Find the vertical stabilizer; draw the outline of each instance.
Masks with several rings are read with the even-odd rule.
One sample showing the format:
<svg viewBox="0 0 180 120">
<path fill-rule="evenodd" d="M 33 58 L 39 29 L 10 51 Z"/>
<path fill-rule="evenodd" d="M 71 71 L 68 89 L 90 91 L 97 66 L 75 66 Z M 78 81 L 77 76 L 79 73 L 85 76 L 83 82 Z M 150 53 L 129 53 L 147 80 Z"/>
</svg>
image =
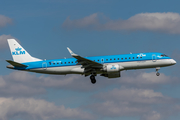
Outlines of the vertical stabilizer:
<svg viewBox="0 0 180 120">
<path fill-rule="evenodd" d="M 30 55 L 15 39 L 7 39 L 10 49 L 11 53 L 12 56 L 14 61 L 20 63 L 30 62 L 37 61 L 41 61 L 41 59 L 35 58 Z"/>
</svg>

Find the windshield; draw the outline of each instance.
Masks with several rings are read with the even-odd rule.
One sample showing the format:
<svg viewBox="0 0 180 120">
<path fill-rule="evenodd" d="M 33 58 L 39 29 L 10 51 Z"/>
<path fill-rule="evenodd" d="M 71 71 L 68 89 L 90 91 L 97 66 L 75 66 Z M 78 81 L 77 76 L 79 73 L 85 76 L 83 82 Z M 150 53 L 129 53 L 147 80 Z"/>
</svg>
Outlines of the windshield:
<svg viewBox="0 0 180 120">
<path fill-rule="evenodd" d="M 167 55 L 163 54 L 160 56 L 165 57 L 169 57 Z"/>
</svg>

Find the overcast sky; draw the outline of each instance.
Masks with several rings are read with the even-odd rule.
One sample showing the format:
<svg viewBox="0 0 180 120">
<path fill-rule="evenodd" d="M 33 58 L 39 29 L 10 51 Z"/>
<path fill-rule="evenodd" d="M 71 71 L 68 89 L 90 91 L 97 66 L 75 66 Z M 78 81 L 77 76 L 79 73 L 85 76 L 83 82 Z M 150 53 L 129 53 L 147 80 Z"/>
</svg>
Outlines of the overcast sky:
<svg viewBox="0 0 180 120">
<path fill-rule="evenodd" d="M 33 0 L 29 1 L 19 0 L 15 1 L 1 1 L 0 8 L 0 101 L 0 119 L 3 120 L 62 120 L 66 119 L 71 120 L 117 120 L 121 119 L 126 120 L 180 120 L 180 76 L 179 72 L 180 62 L 180 1 L 178 0 L 92 0 Z M 177 61 L 176 65 L 160 69 L 161 76 L 157 77 L 154 69 L 123 71 L 121 74 L 122 78 L 108 79 L 103 77 L 97 76 L 97 83 L 93 85 L 88 77 L 77 75 L 68 75 L 64 76 L 52 75 L 46 75 L 19 71 L 15 71 L 5 68 L 8 64 L 5 60 L 12 58 L 7 42 L 7 38 L 15 38 L 32 56 L 43 59 L 58 59 L 66 57 L 69 58 L 71 57 L 66 47 L 70 47 L 75 52 L 85 57 L 87 56 L 110 55 L 149 52 L 160 52 L 166 54 Z"/>
</svg>

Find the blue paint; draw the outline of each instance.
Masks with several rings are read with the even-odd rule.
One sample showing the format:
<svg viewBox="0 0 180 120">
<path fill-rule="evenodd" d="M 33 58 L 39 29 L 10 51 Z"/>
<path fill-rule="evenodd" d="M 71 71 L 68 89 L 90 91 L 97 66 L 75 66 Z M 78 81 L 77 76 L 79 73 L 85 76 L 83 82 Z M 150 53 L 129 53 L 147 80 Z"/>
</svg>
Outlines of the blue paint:
<svg viewBox="0 0 180 120">
<path fill-rule="evenodd" d="M 12 52 L 12 55 L 20 55 L 25 54 L 25 51 L 21 51 L 22 48 L 18 48 L 20 47 L 14 49 L 17 51 Z"/>
</svg>

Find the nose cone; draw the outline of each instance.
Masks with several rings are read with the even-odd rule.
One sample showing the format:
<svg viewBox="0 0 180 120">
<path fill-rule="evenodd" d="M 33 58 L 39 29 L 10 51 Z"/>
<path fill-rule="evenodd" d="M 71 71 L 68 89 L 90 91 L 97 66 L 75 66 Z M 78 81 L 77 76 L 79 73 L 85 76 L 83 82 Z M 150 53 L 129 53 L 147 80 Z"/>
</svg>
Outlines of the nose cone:
<svg viewBox="0 0 180 120">
<path fill-rule="evenodd" d="M 176 61 L 173 59 L 171 59 L 171 63 L 172 65 L 176 64 Z"/>
</svg>

